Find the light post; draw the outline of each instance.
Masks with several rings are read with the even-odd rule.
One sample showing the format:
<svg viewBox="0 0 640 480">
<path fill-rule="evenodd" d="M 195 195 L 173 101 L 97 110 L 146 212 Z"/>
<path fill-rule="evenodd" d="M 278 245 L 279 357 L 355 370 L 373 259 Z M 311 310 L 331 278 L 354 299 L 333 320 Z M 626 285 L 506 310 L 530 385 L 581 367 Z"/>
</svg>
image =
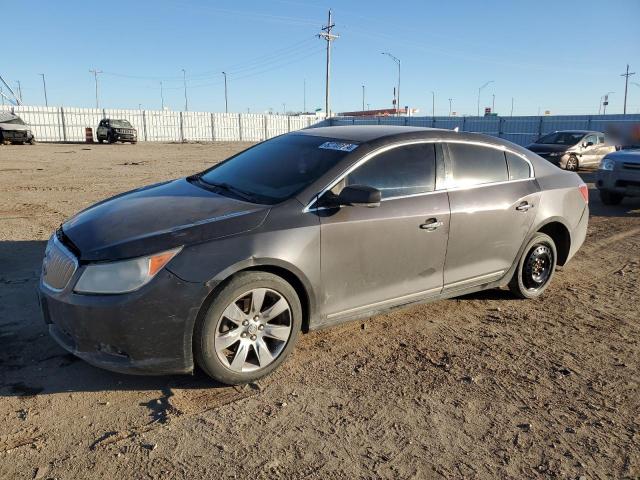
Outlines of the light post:
<svg viewBox="0 0 640 480">
<path fill-rule="evenodd" d="M 45 75 L 46 74 L 43 73 L 39 74 L 42 78 L 44 95 L 45 101 L 45 106 L 49 107 L 48 106 L 48 101 L 46 88 Z"/>
<path fill-rule="evenodd" d="M 449 116 L 451 116 L 452 112 L 452 103 L 453 99 L 451 98 L 447 99 L 449 100 Z"/>
<path fill-rule="evenodd" d="M 365 111 L 365 85 L 362 85 L 362 110 Z"/>
<path fill-rule="evenodd" d="M 224 77 L 225 98 L 225 113 L 228 113 L 228 99 L 227 80 L 227 73 L 223 71 L 222 73 Z"/>
<path fill-rule="evenodd" d="M 187 93 L 186 74 L 186 70 L 184 69 L 182 69 L 183 75 L 184 94 L 185 102 L 185 112 L 189 111 L 188 110 L 188 102 Z"/>
<path fill-rule="evenodd" d="M 610 91 L 603 96 L 604 100 L 602 103 L 603 105 L 603 110 L 602 114 L 605 115 L 606 115 L 606 108 L 608 104 L 608 101 L 609 95 L 614 93 L 616 92 Z"/>
<path fill-rule="evenodd" d="M 399 115 L 400 101 L 400 94 L 401 72 L 401 60 L 396 57 L 392 54 L 388 52 L 382 52 L 381 54 L 389 56 L 397 65 L 398 69 L 397 91 L 396 100 L 396 114 Z"/>
<path fill-rule="evenodd" d="M 480 98 L 482 90 L 488 86 L 490 84 L 495 82 L 492 80 L 490 81 L 488 81 L 478 88 L 477 107 L 477 116 L 480 117 Z"/>
<path fill-rule="evenodd" d="M 432 117 L 435 117 L 435 92 L 433 91 L 431 91 L 432 95 Z"/>
</svg>

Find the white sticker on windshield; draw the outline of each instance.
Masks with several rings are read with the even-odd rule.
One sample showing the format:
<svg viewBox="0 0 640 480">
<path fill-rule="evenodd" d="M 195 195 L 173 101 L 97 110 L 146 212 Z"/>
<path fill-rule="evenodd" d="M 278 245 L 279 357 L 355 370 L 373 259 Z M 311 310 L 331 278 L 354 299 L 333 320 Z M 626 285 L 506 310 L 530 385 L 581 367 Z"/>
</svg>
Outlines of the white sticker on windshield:
<svg viewBox="0 0 640 480">
<path fill-rule="evenodd" d="M 350 152 L 356 149 L 359 146 L 356 144 L 345 143 L 339 142 L 333 142 L 329 141 L 320 145 L 319 148 L 324 149 L 336 150 L 341 151 Z"/>
</svg>

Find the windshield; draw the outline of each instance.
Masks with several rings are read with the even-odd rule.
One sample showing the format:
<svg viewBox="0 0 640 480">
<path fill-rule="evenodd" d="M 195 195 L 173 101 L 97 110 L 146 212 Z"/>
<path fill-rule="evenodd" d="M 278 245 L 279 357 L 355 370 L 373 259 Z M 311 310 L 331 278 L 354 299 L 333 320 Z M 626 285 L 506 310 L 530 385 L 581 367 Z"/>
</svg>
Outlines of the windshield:
<svg viewBox="0 0 640 480">
<path fill-rule="evenodd" d="M 18 117 L 17 117 L 10 120 L 4 121 L 0 123 L 10 124 L 25 125 L 24 121 Z"/>
<path fill-rule="evenodd" d="M 126 120 L 111 120 L 110 122 L 112 127 L 121 128 L 133 128 L 131 124 Z"/>
<path fill-rule="evenodd" d="M 357 147 L 354 143 L 336 142 L 326 138 L 308 135 L 289 134 L 278 137 L 259 144 L 215 166 L 200 176 L 200 181 L 211 186 L 218 186 L 258 203 L 271 204 L 278 203 L 293 196 L 309 185 L 334 166 L 351 151 Z"/>
<path fill-rule="evenodd" d="M 539 139 L 536 143 L 541 144 L 547 144 L 562 145 L 571 146 L 576 144 L 583 138 L 585 134 L 580 132 L 556 132 L 547 135 Z"/>
</svg>

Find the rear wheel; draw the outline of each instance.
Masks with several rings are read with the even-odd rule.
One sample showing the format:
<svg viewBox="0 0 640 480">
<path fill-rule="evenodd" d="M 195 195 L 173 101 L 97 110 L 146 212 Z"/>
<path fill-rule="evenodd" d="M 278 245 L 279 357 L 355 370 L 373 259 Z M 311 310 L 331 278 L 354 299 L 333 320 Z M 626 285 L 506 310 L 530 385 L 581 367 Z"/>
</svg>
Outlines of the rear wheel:
<svg viewBox="0 0 640 480">
<path fill-rule="evenodd" d="M 254 381 L 269 374 L 282 363 L 293 348 L 302 324 L 302 311 L 299 299 L 294 288 L 280 277 L 266 272 L 242 272 L 234 277 L 218 294 L 205 315 L 197 325 L 194 335 L 194 347 L 197 363 L 208 375 L 225 384 L 242 384 Z"/>
<path fill-rule="evenodd" d="M 618 205 L 623 201 L 624 195 L 606 190 L 600 190 L 599 192 L 602 203 L 606 205 Z"/>
<path fill-rule="evenodd" d="M 571 171 L 577 171 L 579 167 L 579 163 L 577 158 L 575 155 L 571 155 L 567 160 L 566 162 L 565 169 Z"/>
<path fill-rule="evenodd" d="M 555 271 L 557 256 L 557 252 L 555 244 L 552 238 L 545 234 L 541 233 L 537 233 L 524 250 L 512 279 L 509 285 L 510 290 L 517 296 L 523 298 L 535 298 L 541 295 L 547 287 Z"/>
</svg>

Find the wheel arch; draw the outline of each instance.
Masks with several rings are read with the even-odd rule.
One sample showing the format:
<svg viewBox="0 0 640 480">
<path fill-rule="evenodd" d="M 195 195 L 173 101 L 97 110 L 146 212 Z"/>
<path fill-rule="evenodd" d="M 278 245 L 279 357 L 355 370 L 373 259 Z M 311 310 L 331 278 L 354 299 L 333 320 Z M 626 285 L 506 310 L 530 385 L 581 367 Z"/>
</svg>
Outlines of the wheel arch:
<svg viewBox="0 0 640 480">
<path fill-rule="evenodd" d="M 556 246 L 558 256 L 557 263 L 559 266 L 563 266 L 566 262 L 569 256 L 571 245 L 571 235 L 570 230 L 564 221 L 558 217 L 548 219 L 534 230 L 545 234 L 552 238 Z"/>
</svg>

